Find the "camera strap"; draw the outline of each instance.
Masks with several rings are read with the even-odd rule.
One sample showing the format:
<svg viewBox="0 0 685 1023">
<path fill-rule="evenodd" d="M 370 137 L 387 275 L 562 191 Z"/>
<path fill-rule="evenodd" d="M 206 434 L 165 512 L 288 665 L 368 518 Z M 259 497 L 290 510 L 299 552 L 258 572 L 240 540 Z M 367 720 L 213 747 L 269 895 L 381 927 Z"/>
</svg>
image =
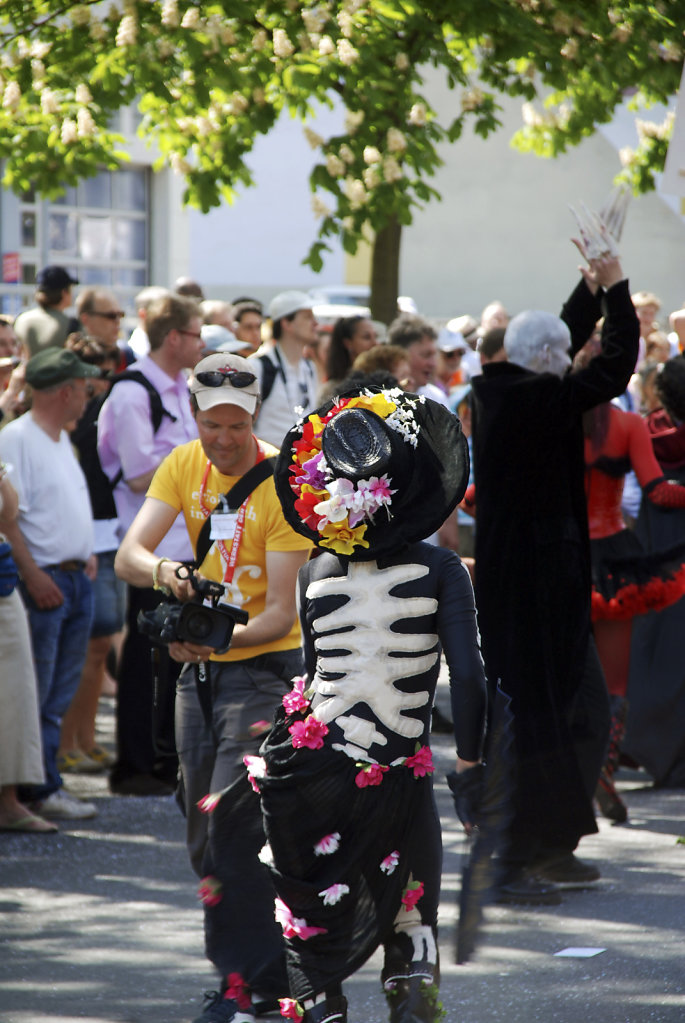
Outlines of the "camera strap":
<svg viewBox="0 0 685 1023">
<path fill-rule="evenodd" d="M 225 504 L 231 512 L 237 512 L 253 491 L 268 478 L 273 475 L 277 456 L 272 456 L 261 460 L 251 467 L 231 488 L 223 497 Z M 195 567 L 199 569 L 211 547 L 213 542 L 210 537 L 211 529 L 211 515 L 207 515 L 198 536 L 196 547 Z"/>
</svg>

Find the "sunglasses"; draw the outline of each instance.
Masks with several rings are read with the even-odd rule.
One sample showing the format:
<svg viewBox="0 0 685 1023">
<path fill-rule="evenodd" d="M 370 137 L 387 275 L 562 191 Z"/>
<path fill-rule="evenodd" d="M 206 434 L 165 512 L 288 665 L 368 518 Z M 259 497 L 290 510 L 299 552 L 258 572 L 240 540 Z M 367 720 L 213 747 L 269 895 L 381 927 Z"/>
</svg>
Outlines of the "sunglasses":
<svg viewBox="0 0 685 1023">
<path fill-rule="evenodd" d="M 113 321 L 122 319 L 126 314 L 122 311 L 99 311 L 95 310 L 90 314 L 92 315 L 101 317 Z"/>
<path fill-rule="evenodd" d="M 195 375 L 195 379 L 203 386 L 214 388 L 222 386 L 226 382 L 236 388 L 245 388 L 252 384 L 257 380 L 256 375 L 249 372 L 236 370 L 231 368 L 226 368 L 210 371 L 201 371 Z"/>
</svg>

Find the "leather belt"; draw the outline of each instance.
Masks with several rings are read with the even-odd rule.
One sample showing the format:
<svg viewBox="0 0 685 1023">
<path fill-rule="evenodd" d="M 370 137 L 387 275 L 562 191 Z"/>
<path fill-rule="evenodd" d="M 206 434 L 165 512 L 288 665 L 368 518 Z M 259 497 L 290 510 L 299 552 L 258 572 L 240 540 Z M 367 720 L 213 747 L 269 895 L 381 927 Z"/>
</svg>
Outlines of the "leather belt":
<svg viewBox="0 0 685 1023">
<path fill-rule="evenodd" d="M 66 560 L 59 563 L 45 566 L 45 570 L 57 570 L 67 572 L 79 572 L 84 570 L 86 562 L 79 560 Z"/>
</svg>

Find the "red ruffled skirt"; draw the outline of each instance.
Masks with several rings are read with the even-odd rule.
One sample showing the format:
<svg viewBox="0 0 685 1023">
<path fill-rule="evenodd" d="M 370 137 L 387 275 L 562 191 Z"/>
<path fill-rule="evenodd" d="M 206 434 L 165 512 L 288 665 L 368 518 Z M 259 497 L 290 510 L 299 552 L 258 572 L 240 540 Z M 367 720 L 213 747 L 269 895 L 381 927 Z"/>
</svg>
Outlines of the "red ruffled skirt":
<svg viewBox="0 0 685 1023">
<path fill-rule="evenodd" d="M 625 620 L 650 611 L 658 611 L 678 601 L 685 593 L 685 543 L 663 551 L 646 553 L 632 530 L 626 529 L 605 538 L 591 540 L 592 576 L 592 620 Z"/>
</svg>

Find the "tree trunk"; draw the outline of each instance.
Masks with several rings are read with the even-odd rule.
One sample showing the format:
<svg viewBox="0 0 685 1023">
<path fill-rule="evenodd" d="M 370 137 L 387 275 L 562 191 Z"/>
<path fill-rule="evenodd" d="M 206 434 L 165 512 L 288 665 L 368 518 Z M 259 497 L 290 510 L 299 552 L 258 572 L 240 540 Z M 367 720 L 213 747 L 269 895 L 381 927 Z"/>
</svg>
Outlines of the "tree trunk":
<svg viewBox="0 0 685 1023">
<path fill-rule="evenodd" d="M 399 266 L 401 231 L 401 224 L 394 216 L 386 226 L 376 233 L 373 245 L 370 306 L 372 318 L 389 325 L 397 314 L 397 302 L 399 282 Z"/>
</svg>

